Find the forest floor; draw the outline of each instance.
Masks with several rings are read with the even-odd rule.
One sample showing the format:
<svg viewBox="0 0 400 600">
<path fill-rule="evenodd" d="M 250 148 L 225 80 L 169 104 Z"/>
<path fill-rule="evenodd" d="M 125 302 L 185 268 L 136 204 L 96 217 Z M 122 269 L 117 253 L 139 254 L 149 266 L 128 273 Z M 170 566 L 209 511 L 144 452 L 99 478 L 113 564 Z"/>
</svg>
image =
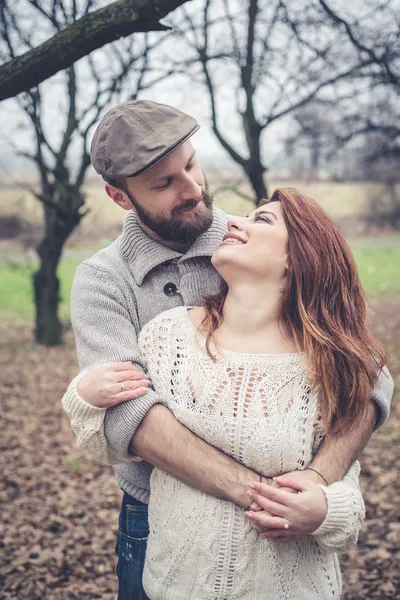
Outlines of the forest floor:
<svg viewBox="0 0 400 600">
<path fill-rule="evenodd" d="M 8 324 L 1 333 L 0 356 L 1 429 L 0 488 L 0 503 L 2 526 L 0 541 L 0 598 L 23 600 L 110 600 L 116 597 L 116 585 L 114 547 L 121 494 L 111 468 L 97 465 L 86 458 L 75 448 L 74 436 L 59 403 L 64 391 L 77 370 L 72 333 L 67 333 L 65 346 L 50 349 L 33 345 L 30 328 L 13 327 Z M 391 353 L 391 372 L 395 380 L 396 391 L 390 419 L 372 438 L 362 456 L 362 484 L 367 510 L 367 517 L 357 546 L 341 559 L 344 578 L 344 600 L 383 600 L 400 597 L 400 523 L 398 517 L 400 490 L 399 466 L 400 428 L 400 297 L 383 297 L 373 301 L 375 331 Z"/>
</svg>

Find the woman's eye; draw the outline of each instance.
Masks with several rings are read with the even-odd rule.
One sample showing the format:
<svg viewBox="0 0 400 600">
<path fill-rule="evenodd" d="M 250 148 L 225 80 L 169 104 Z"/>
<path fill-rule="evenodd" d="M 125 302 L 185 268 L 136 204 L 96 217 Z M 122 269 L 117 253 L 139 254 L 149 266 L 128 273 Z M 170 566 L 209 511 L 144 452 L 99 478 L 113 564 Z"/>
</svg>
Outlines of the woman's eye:
<svg viewBox="0 0 400 600">
<path fill-rule="evenodd" d="M 193 167 L 193 163 L 189 163 L 185 168 L 186 171 L 190 171 Z"/>
<path fill-rule="evenodd" d="M 271 221 L 268 217 L 264 216 L 256 216 L 255 220 L 256 222 L 258 221 L 262 221 L 266 222 L 270 224 L 271 222 Z"/>
</svg>

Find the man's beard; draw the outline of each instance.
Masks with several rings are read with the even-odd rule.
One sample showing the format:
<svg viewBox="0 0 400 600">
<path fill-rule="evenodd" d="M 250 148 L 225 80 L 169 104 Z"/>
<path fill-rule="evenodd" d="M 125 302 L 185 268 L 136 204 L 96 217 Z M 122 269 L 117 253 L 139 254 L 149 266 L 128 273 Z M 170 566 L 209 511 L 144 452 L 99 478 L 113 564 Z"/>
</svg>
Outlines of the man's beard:
<svg viewBox="0 0 400 600">
<path fill-rule="evenodd" d="M 181 243 L 193 243 L 203 233 L 208 230 L 212 223 L 213 217 L 212 206 L 213 208 L 213 200 L 208 191 L 207 182 L 202 194 L 200 201 L 196 200 L 187 201 L 171 210 L 171 218 L 153 216 L 141 206 L 137 202 L 133 196 L 126 190 L 125 191 L 131 202 L 136 212 L 138 217 L 143 224 L 165 241 L 173 241 Z M 184 209 L 192 208 L 197 204 L 199 205 L 196 211 L 188 214 L 182 219 L 180 215 Z"/>
</svg>

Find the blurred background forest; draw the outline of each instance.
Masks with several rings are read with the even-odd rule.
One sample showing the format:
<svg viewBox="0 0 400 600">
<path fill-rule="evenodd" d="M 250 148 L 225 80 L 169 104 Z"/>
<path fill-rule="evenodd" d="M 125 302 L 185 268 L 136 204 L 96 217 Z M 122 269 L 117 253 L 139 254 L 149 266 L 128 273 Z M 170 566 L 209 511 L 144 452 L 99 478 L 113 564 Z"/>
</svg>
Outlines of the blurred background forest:
<svg viewBox="0 0 400 600">
<path fill-rule="evenodd" d="M 400 347 L 400 0 L 207 0 L 117 0 L 0 0 L 0 273 L 0 392 L 3 424 L 0 496 L 4 528 L 0 543 L 0 598 L 58 599 L 115 598 L 113 550 L 120 496 L 112 470 L 95 464 L 78 452 L 60 405 L 61 396 L 77 370 L 69 311 L 69 293 L 77 264 L 120 235 L 124 214 L 106 195 L 101 181 L 90 166 L 89 149 L 94 127 L 109 107 L 130 98 L 146 98 L 174 105 L 196 117 L 203 126 L 193 139 L 217 205 L 232 214 L 247 214 L 258 200 L 278 187 L 295 187 L 314 198 L 333 216 L 351 244 L 370 303 L 372 326 L 389 350 L 396 390 L 391 419 L 372 439 L 364 452 L 362 482 L 368 510 L 359 545 L 344 557 L 345 600 L 400 598 L 400 531 L 396 501 L 400 488 L 397 475 L 399 432 Z"/>
</svg>

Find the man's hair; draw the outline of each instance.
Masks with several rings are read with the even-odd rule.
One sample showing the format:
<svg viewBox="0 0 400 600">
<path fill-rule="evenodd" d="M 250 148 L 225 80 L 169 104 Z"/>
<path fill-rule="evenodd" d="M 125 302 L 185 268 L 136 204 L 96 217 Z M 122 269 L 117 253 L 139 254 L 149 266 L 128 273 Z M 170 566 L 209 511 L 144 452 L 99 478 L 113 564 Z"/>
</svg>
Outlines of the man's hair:
<svg viewBox="0 0 400 600">
<path fill-rule="evenodd" d="M 123 178 L 119 179 L 114 179 L 106 177 L 103 175 L 102 177 L 105 182 L 112 186 L 125 192 L 126 191 L 125 186 L 125 181 Z"/>
</svg>

